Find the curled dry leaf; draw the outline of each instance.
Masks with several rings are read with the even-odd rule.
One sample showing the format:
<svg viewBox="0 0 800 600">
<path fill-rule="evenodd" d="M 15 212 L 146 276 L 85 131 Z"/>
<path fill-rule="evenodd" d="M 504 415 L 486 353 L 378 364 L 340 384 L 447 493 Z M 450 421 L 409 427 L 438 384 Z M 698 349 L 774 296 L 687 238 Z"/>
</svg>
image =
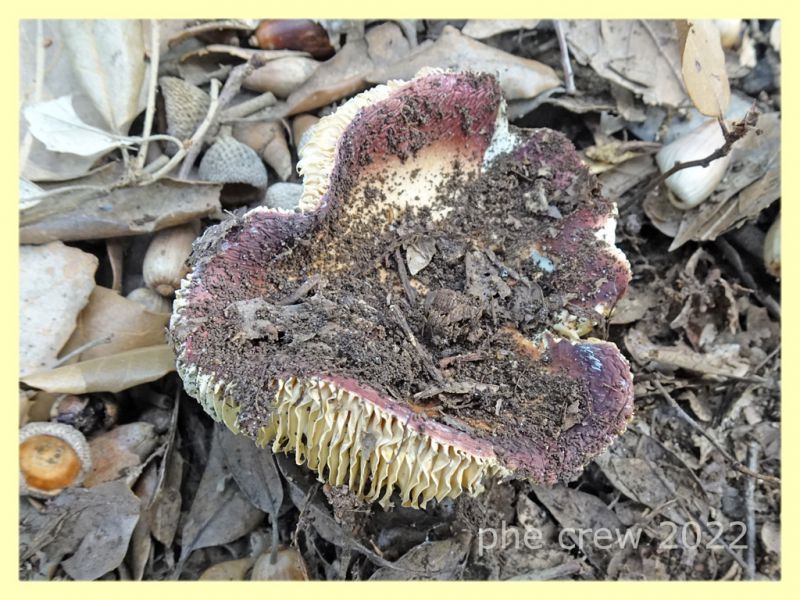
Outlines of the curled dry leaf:
<svg viewBox="0 0 800 600">
<path fill-rule="evenodd" d="M 78 249 L 69 247 L 60 242 L 53 242 L 43 246 L 21 246 L 19 259 L 20 277 L 19 342 L 20 360 L 19 367 L 21 376 L 50 367 L 75 328 L 77 316 L 86 304 L 95 285 L 94 276 L 98 266 L 98 258 Z"/>
<path fill-rule="evenodd" d="M 149 312 L 136 302 L 123 297 L 112 290 L 101 286 L 95 286 L 88 303 L 78 317 L 76 328 L 63 350 L 62 355 L 91 342 L 102 338 L 111 337 L 109 342 L 88 349 L 81 353 L 79 360 L 83 361 L 111 355 L 141 347 L 157 345 L 165 342 L 165 327 L 168 321 L 169 315 Z"/>
<path fill-rule="evenodd" d="M 47 198 L 31 208 L 21 211 L 19 236 L 22 243 L 43 243 L 55 240 L 71 241 L 126 236 L 149 233 L 165 228 L 190 222 L 221 210 L 219 199 L 221 184 L 194 181 L 190 182 L 171 179 L 162 179 L 144 187 L 133 186 L 117 187 L 112 183 L 98 182 L 96 177 L 90 177 L 84 181 L 74 182 L 79 185 L 98 186 L 99 189 L 72 189 Z M 110 179 L 106 173 L 104 179 Z"/>
<path fill-rule="evenodd" d="M 599 75 L 641 96 L 646 104 L 663 105 L 677 107 L 685 104 L 687 99 L 678 62 L 677 34 L 673 22 L 665 20 L 572 20 L 563 22 L 570 51 L 578 63 L 591 66 Z"/>
<path fill-rule="evenodd" d="M 521 19 L 497 20 L 485 19 L 474 19 L 468 21 L 461 30 L 463 34 L 476 39 L 485 39 L 504 32 L 522 30 L 532 30 L 539 24 L 539 19 L 529 19 L 525 20 Z"/>
<path fill-rule="evenodd" d="M 369 77 L 369 82 L 382 83 L 392 79 L 412 79 L 422 67 L 431 67 L 456 70 L 469 70 L 493 74 L 497 76 L 505 98 L 510 101 L 525 98 L 532 98 L 559 85 L 560 81 L 554 70 L 543 63 L 510 54 L 484 44 L 464 35 L 455 27 L 445 26 L 440 37 L 433 44 L 422 44 L 413 52 L 403 59 L 382 68 L 377 68 Z"/>
<path fill-rule="evenodd" d="M 726 71 L 725 58 L 721 43 L 719 30 L 712 20 L 677 20 L 676 25 L 678 31 L 683 80 L 689 96 L 696 108 L 703 114 L 710 117 L 723 118 L 730 104 L 730 87 Z"/>
<path fill-rule="evenodd" d="M 749 362 L 740 356 L 740 346 L 736 344 L 718 344 L 709 352 L 704 353 L 694 352 L 687 344 L 680 343 L 674 346 L 661 346 L 650 341 L 645 334 L 634 328 L 629 330 L 625 337 L 625 346 L 635 361 L 642 365 L 653 363 L 662 370 L 670 371 L 681 369 L 710 376 L 739 378 L 745 376 L 750 368 Z"/>
<path fill-rule="evenodd" d="M 143 422 L 135 422 L 118 426 L 111 430 L 95 437 L 89 443 L 93 461 L 91 470 L 84 481 L 83 486 L 89 488 L 110 481 L 125 477 L 128 484 L 132 484 L 131 475 L 135 479 L 139 472 L 138 466 L 142 464 L 156 447 L 158 440 L 153 425 Z"/>
<path fill-rule="evenodd" d="M 131 387 L 158 379 L 175 369 L 175 357 L 170 347 L 164 344 L 126 351 L 110 356 L 92 359 L 46 371 L 36 372 L 21 378 L 22 382 L 29 386 L 49 392 L 79 394 L 98 392 L 118 392 Z"/>
<path fill-rule="evenodd" d="M 470 548 L 471 535 L 465 531 L 450 539 L 434 541 L 426 541 L 414 547 L 395 562 L 392 568 L 383 567 L 379 569 L 371 576 L 369 580 L 443 580 L 456 579 L 469 552 Z"/>
</svg>

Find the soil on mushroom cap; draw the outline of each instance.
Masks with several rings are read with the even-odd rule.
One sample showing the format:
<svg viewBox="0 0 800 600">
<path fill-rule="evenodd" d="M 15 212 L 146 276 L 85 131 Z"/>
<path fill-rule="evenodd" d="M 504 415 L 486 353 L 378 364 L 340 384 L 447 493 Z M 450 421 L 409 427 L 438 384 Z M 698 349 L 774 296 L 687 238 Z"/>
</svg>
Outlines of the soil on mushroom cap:
<svg viewBox="0 0 800 600">
<path fill-rule="evenodd" d="M 547 372 L 546 367 L 523 356 L 506 331 L 509 326 L 530 337 L 553 325 L 566 305 L 574 315 L 584 309 L 571 304 L 597 256 L 600 243 L 591 229 L 573 231 L 570 252 L 553 258 L 557 267 L 552 273 L 530 258 L 530 243 L 537 239 L 543 248 L 561 232 L 560 221 L 581 210 L 603 216 L 612 208 L 597 192 L 595 180 L 581 165 L 571 165 L 569 181 L 549 166 L 564 150 L 565 139 L 554 132 L 542 133 L 535 138 L 541 158 L 501 156 L 478 178 L 455 165 L 452 174 L 438 188 L 431 208 L 390 212 L 376 209 L 385 195 L 404 182 L 395 180 L 390 164 L 374 174 L 374 183 L 334 205 L 316 227 L 272 259 L 252 286 L 250 298 L 229 296 L 225 317 L 213 326 L 221 335 L 208 341 L 215 373 L 225 381 L 238 381 L 237 400 L 241 403 L 240 428 L 251 437 L 268 422 L 275 378 L 290 374 L 316 376 L 332 373 L 348 376 L 437 420 L 493 442 L 499 455 L 528 447 L 549 453 L 553 465 L 561 463 L 557 441 L 562 433 L 589 417 L 588 393 L 581 382 L 561 374 Z M 405 263 L 406 248 L 422 240 L 433 241 L 436 249 L 429 263 L 415 276 L 415 286 L 409 286 Z M 451 209 L 446 218 L 434 222 L 430 215 L 444 208 Z M 214 294 L 231 294 L 223 281 L 214 283 Z"/>
</svg>

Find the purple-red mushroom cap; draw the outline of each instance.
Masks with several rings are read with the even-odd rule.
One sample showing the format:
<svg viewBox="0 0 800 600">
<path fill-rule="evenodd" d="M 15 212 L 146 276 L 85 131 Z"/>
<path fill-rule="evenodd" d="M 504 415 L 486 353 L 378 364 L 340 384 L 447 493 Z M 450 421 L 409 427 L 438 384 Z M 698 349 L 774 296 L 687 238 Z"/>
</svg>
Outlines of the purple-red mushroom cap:
<svg viewBox="0 0 800 600">
<path fill-rule="evenodd" d="M 407 82 L 390 82 L 356 96 L 315 125 L 300 155 L 303 193 L 297 212 L 259 207 L 211 228 L 194 244 L 191 269 L 176 297 L 170 331 L 184 385 L 212 417 L 273 450 L 291 453 L 331 485 L 346 485 L 361 498 L 390 506 L 394 492 L 404 506 L 423 506 L 430 500 L 481 492 L 490 477 L 517 477 L 548 484 L 572 478 L 624 430 L 634 411 L 630 366 L 614 344 L 585 336 L 608 316 L 630 281 L 630 267 L 614 241 L 616 206 L 601 195 L 598 184 L 565 136 L 548 129 L 521 129 L 508 125 L 499 85 L 493 75 L 428 71 Z"/>
</svg>

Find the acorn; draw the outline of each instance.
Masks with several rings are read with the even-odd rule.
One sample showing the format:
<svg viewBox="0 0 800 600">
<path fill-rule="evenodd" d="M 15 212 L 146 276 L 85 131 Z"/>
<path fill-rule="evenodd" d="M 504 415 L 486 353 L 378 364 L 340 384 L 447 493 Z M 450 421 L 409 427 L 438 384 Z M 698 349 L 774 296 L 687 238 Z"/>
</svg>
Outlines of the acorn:
<svg viewBox="0 0 800 600">
<path fill-rule="evenodd" d="M 243 81 L 244 88 L 259 92 L 271 92 L 277 97 L 286 98 L 309 78 L 319 65 L 318 61 L 307 57 L 297 56 L 289 56 L 270 61 L 256 70 Z"/>
<path fill-rule="evenodd" d="M 686 210 L 695 207 L 708 198 L 725 175 L 731 159 L 731 153 L 711 162 L 707 167 L 700 166 L 683 169 L 668 177 L 665 183 L 674 196 L 670 196 L 670 201 L 678 208 Z M 667 172 L 676 163 L 684 163 L 705 158 L 724 145 L 725 139 L 719 124 L 716 120 L 708 120 L 697 128 L 661 148 L 656 155 L 656 161 L 662 173 Z"/>
<path fill-rule="evenodd" d="M 271 552 L 266 552 L 259 557 L 253 566 L 251 577 L 252 581 L 269 580 L 275 581 L 292 580 L 299 581 L 308 580 L 308 574 L 305 562 L 301 554 L 295 548 L 283 548 L 277 550 L 274 564 L 271 561 Z"/>
<path fill-rule="evenodd" d="M 190 223 L 162 230 L 155 234 L 147 250 L 143 263 L 143 276 L 146 285 L 162 296 L 171 296 L 180 286 L 181 280 L 188 270 L 186 263 L 192 248 L 192 243 L 196 238 L 199 232 L 199 222 L 195 221 Z"/>
<path fill-rule="evenodd" d="M 331 57 L 334 53 L 328 34 L 324 28 L 317 22 L 307 19 L 262 20 L 250 40 L 251 44 L 263 49 L 279 49 L 298 50 L 307 52 L 315 59 L 324 60 Z"/>
<path fill-rule="evenodd" d="M 715 19 L 714 22 L 720 34 L 720 41 L 723 49 L 730 49 L 736 47 L 739 43 L 743 26 L 743 21 L 740 19 Z"/>
<path fill-rule="evenodd" d="M 259 122 L 255 123 L 236 123 L 232 130 L 233 137 L 259 154 L 267 164 L 275 170 L 281 180 L 285 181 L 291 177 L 293 167 L 291 154 L 281 124 L 277 122 Z"/>
<path fill-rule="evenodd" d="M 306 132 L 310 130 L 321 119 L 314 115 L 305 113 L 295 116 L 292 122 L 292 136 L 297 153 L 299 154 L 302 147 L 307 139 Z"/>
<path fill-rule="evenodd" d="M 202 180 L 228 184 L 246 184 L 258 189 L 264 189 L 267 185 L 267 171 L 259 156 L 252 148 L 228 135 L 221 135 L 204 155 L 199 167 L 199 174 Z"/>
<path fill-rule="evenodd" d="M 146 287 L 142 287 L 133 290 L 125 297 L 139 304 L 147 311 L 155 313 L 169 313 L 172 309 L 172 302 L 151 288 Z"/>
<path fill-rule="evenodd" d="M 780 280 L 781 263 L 780 256 L 780 213 L 770 227 L 764 240 L 763 255 L 765 267 L 768 273 Z"/>
<path fill-rule="evenodd" d="M 66 424 L 49 422 L 32 422 L 20 429 L 19 436 L 20 494 L 46 499 L 55 496 L 66 488 L 79 485 L 91 468 L 92 463 L 89 445 L 85 437 L 76 429 Z"/>
<path fill-rule="evenodd" d="M 207 115 L 210 104 L 210 96 L 201 89 L 178 78 L 166 76 L 159 79 L 164 101 L 168 134 L 182 140 L 190 138 Z"/>
<path fill-rule="evenodd" d="M 298 207 L 300 199 L 302 195 L 303 188 L 302 184 L 282 182 L 278 182 L 269 187 L 266 194 L 265 205 L 270 208 L 277 208 L 287 210 L 293 210 Z"/>
</svg>

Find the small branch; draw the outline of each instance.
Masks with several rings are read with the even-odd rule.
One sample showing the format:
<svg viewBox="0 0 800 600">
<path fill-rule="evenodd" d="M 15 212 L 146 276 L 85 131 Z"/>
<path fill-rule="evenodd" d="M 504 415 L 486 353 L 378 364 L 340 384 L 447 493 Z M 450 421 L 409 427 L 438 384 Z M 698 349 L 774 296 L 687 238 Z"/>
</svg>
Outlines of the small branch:
<svg viewBox="0 0 800 600">
<path fill-rule="evenodd" d="M 705 437 L 722 455 L 731 465 L 733 469 L 742 474 L 768 482 L 776 485 L 780 485 L 780 478 L 757 472 L 747 467 L 741 463 L 734 457 L 727 452 L 716 439 L 707 432 L 689 415 L 682 409 L 666 390 L 658 379 L 653 379 L 654 383 L 663 397 L 674 411 L 688 424 L 699 433 Z"/>
<path fill-rule="evenodd" d="M 446 385 L 445 380 L 441 373 L 436 367 L 432 357 L 425 348 L 420 345 L 405 317 L 397 306 L 393 304 L 389 306 L 389 310 L 393 315 L 409 339 L 413 347 L 418 354 L 424 367 L 436 382 L 441 385 Z"/>
<path fill-rule="evenodd" d="M 114 335 L 110 334 L 107 336 L 90 341 L 76 348 L 56 361 L 51 367 L 51 369 L 57 368 L 67 363 L 73 358 L 94 347 L 109 343 Z"/>
<path fill-rule="evenodd" d="M 310 277 L 297 288 L 294 292 L 284 299 L 274 302 L 278 306 L 284 306 L 293 304 L 309 293 L 313 288 L 317 286 L 322 279 L 320 275 L 316 274 Z"/>
<path fill-rule="evenodd" d="M 151 42 L 150 55 L 150 79 L 144 125 L 142 135 L 143 140 L 139 148 L 135 163 L 134 168 L 137 173 L 141 172 L 145 164 L 148 148 L 148 137 L 152 131 L 152 127 L 155 110 L 155 105 L 160 55 L 160 43 L 159 22 L 155 18 L 150 21 Z"/>
<path fill-rule="evenodd" d="M 565 79 L 565 92 L 573 96 L 576 92 L 574 75 L 570 60 L 566 38 L 563 29 L 562 21 L 555 19 L 553 24 L 559 44 L 562 67 Z"/>
<path fill-rule="evenodd" d="M 653 180 L 644 191 L 644 195 L 646 195 L 677 172 L 687 168 L 700 167 L 706 168 L 714 161 L 727 155 L 731 150 L 733 144 L 742 138 L 757 123 L 758 113 L 753 106 L 742 121 L 735 122 L 731 130 L 727 129 L 722 119 L 717 119 L 723 134 L 724 140 L 723 145 L 704 158 L 683 162 L 675 162 L 672 167 Z"/>
<path fill-rule="evenodd" d="M 411 286 L 406 269 L 404 260 L 398 247 L 394 252 L 394 257 L 397 264 L 398 273 L 407 298 L 412 306 L 416 304 L 417 300 L 417 291 Z"/>
<path fill-rule="evenodd" d="M 265 108 L 274 106 L 277 102 L 276 97 L 271 92 L 267 92 L 258 96 L 235 105 L 222 111 L 220 120 L 224 123 L 231 121 L 235 121 L 249 117 Z"/>
<path fill-rule="evenodd" d="M 746 558 L 746 568 L 745 579 L 750 580 L 755 579 L 755 559 L 756 537 L 755 504 L 754 500 L 755 488 L 755 480 L 752 478 L 748 478 L 745 483 L 746 527 L 746 537 L 747 541 Z M 748 446 L 748 469 L 755 471 L 758 467 L 758 443 L 752 440 Z"/>
<path fill-rule="evenodd" d="M 195 161 L 201 150 L 206 134 L 212 123 L 216 121 L 217 114 L 225 108 L 238 93 L 245 78 L 249 76 L 255 69 L 265 64 L 264 58 L 259 55 L 255 54 L 245 63 L 238 66 L 232 70 L 223 87 L 216 102 L 209 107 L 209 112 L 203 124 L 207 124 L 200 137 L 196 132 L 192 139 L 177 178 L 182 179 L 187 178 Z"/>
<path fill-rule="evenodd" d="M 781 320 L 781 308 L 777 301 L 770 295 L 762 292 L 752 276 L 745 268 L 741 257 L 736 249 L 724 238 L 720 237 L 715 240 L 715 244 L 722 252 L 726 259 L 733 267 L 746 286 L 753 291 L 757 298 L 774 318 Z"/>
<path fill-rule="evenodd" d="M 182 145 L 176 153 L 165 166 L 152 175 L 152 177 L 146 181 L 141 182 L 140 185 L 146 185 L 168 174 L 187 154 L 187 148 L 192 148 L 202 146 L 202 140 L 205 136 L 213 121 L 217 110 L 219 99 L 219 92 L 220 82 L 215 79 L 211 81 L 210 96 L 210 102 L 207 114 L 203 121 L 188 142 Z M 185 176 L 179 176 L 179 178 L 185 178 Z"/>
</svg>

